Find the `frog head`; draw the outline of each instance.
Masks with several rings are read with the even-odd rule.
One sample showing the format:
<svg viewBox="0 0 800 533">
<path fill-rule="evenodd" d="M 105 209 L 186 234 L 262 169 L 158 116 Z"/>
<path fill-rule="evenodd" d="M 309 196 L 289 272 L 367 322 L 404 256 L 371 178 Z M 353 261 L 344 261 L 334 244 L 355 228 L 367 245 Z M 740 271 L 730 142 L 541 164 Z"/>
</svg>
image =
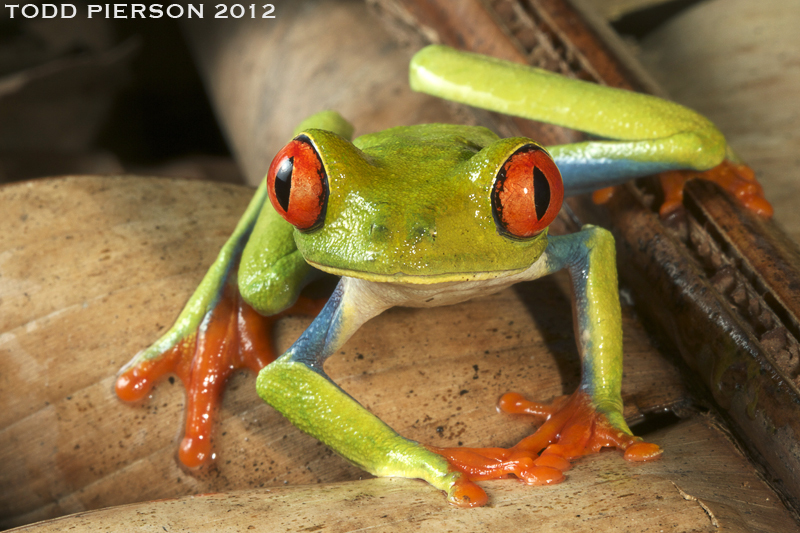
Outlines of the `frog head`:
<svg viewBox="0 0 800 533">
<path fill-rule="evenodd" d="M 564 195 L 560 173 L 545 149 L 527 138 L 500 139 L 490 131 L 482 127 L 432 124 L 394 128 L 357 138 L 353 143 L 327 130 L 310 129 L 299 134 L 275 156 L 266 178 L 270 199 L 275 210 L 294 226 L 297 247 L 311 265 L 330 273 L 380 281 L 427 283 L 492 278 L 524 270 L 540 257 L 547 244 L 547 227 L 557 215 Z"/>
</svg>

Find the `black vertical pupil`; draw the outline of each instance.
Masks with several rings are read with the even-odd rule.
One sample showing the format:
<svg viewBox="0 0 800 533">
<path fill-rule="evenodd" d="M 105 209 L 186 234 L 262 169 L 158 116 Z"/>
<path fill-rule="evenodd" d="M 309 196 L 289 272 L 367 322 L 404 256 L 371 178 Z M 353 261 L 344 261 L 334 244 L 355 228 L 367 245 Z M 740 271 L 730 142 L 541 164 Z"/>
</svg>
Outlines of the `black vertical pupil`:
<svg viewBox="0 0 800 533">
<path fill-rule="evenodd" d="M 289 157 L 282 161 L 276 173 L 274 185 L 276 199 L 284 211 L 288 212 L 288 208 L 290 199 L 291 187 L 291 182 L 293 170 L 293 158 Z"/>
<path fill-rule="evenodd" d="M 549 183 L 545 176 L 544 172 L 537 166 L 535 165 L 533 175 L 534 199 L 536 215 L 539 220 L 541 220 L 547 211 L 549 206 L 551 193 Z"/>
</svg>

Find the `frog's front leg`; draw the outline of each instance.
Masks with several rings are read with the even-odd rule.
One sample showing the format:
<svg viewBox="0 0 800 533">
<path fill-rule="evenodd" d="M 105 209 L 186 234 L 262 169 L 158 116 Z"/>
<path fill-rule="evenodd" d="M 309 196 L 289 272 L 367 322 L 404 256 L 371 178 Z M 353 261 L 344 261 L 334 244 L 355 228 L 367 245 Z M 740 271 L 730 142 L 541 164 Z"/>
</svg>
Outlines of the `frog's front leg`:
<svg viewBox="0 0 800 533">
<path fill-rule="evenodd" d="M 566 268 L 572 278 L 576 339 L 582 361 L 582 379 L 578 390 L 568 398 L 560 398 L 551 405 L 535 404 L 516 394 L 507 394 L 500 400 L 500 408 L 508 412 L 532 414 L 547 420 L 534 434 L 509 449 L 496 448 L 480 449 L 453 448 L 436 450 L 472 479 L 491 479 L 513 474 L 530 484 L 557 483 L 575 458 L 607 446 L 625 450 L 625 459 L 633 461 L 651 460 L 660 456 L 662 450 L 656 445 L 643 442 L 632 434 L 623 417 L 621 393 L 622 363 L 622 330 L 613 238 L 608 231 L 587 225 L 580 233 L 551 238 L 536 275 L 540 275 Z"/>
<path fill-rule="evenodd" d="M 397 303 L 381 284 L 344 277 L 323 309 L 311 325 L 287 352 L 259 373 L 257 384 L 259 395 L 300 429 L 323 442 L 348 460 L 374 475 L 424 479 L 435 487 L 446 492 L 451 503 L 463 507 L 483 506 L 487 499 L 485 493 L 462 473 L 453 469 L 443 457 L 414 441 L 402 437 L 336 385 L 324 372 L 323 364 L 365 321 Z"/>
<path fill-rule="evenodd" d="M 160 378 L 168 374 L 177 374 L 187 390 L 186 427 L 179 454 L 182 464 L 196 468 L 212 457 L 210 439 L 214 416 L 226 379 L 235 369 L 245 367 L 257 371 L 274 358 L 269 339 L 269 317 L 259 316 L 241 297 L 237 281 L 243 250 L 258 221 L 263 219 L 265 214 L 264 206 L 267 195 L 266 185 L 262 184 L 257 190 L 247 209 L 229 238 L 172 327 L 153 344 L 140 352 L 120 371 L 115 387 L 118 397 L 131 402 L 144 399 Z M 290 255 L 290 248 L 277 256 Z"/>
<path fill-rule="evenodd" d="M 280 315 L 292 313 L 316 314 L 320 307 L 317 302 L 299 296 L 300 290 L 318 274 L 307 264 L 295 245 L 292 226 L 269 205 L 267 183 L 264 179 L 238 224 L 172 327 L 153 344 L 140 352 L 121 371 L 115 386 L 119 398 L 131 402 L 143 399 L 160 378 L 168 374 L 177 374 L 187 390 L 185 433 L 180 446 L 179 459 L 187 467 L 197 467 L 213 458 L 211 438 L 215 417 L 228 376 L 242 367 L 257 372 L 275 359 L 271 338 L 271 325 Z M 352 126 L 336 113 L 327 111 L 312 115 L 299 128 L 324 128 L 348 138 L 352 135 Z"/>
<path fill-rule="evenodd" d="M 265 244 L 263 232 L 253 231 L 258 216 L 259 223 L 269 225 L 273 214 L 262 209 L 263 185 L 258 191 L 246 214 L 174 324 L 158 341 L 136 355 L 120 373 L 115 386 L 118 397 L 132 403 L 146 397 L 157 381 L 167 374 L 176 374 L 186 389 L 186 415 L 184 435 L 179 450 L 179 459 L 187 467 L 197 467 L 213 459 L 211 439 L 218 409 L 226 383 L 231 374 L 243 368 L 257 372 L 275 359 L 271 336 L 272 323 L 285 313 L 316 314 L 319 310 L 318 302 L 298 296 L 299 291 L 310 276 L 311 270 L 292 246 L 282 251 L 275 242 Z M 271 250 L 273 257 L 271 262 L 261 262 L 264 249 Z M 267 239 L 281 237 L 281 231 L 274 229 L 267 232 Z M 244 246 L 248 237 L 256 246 Z"/>
</svg>

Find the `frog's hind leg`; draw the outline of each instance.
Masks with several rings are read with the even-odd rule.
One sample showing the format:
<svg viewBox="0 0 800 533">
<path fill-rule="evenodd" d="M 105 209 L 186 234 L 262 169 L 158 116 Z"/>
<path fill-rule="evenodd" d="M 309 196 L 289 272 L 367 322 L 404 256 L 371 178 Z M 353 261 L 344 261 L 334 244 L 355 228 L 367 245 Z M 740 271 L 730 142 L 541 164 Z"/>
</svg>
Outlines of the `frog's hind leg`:
<svg viewBox="0 0 800 533">
<path fill-rule="evenodd" d="M 691 170 L 683 175 L 716 182 L 733 195 L 740 204 L 762 216 L 771 216 L 772 209 L 746 166 L 740 165 L 721 132 L 706 118 L 683 106 L 652 96 L 568 78 L 540 69 L 456 50 L 443 46 L 433 45 L 423 49 L 413 58 L 410 69 L 410 81 L 413 89 L 451 100 L 502 113 L 558 125 L 589 133 L 599 140 L 547 147 L 562 172 L 566 196 L 604 189 L 595 199 L 609 198 L 612 192 L 608 189 L 631 179 L 663 172 Z M 682 193 L 684 180 L 674 180 L 672 189 Z M 667 199 L 667 211 L 676 204 L 666 189 Z"/>
</svg>

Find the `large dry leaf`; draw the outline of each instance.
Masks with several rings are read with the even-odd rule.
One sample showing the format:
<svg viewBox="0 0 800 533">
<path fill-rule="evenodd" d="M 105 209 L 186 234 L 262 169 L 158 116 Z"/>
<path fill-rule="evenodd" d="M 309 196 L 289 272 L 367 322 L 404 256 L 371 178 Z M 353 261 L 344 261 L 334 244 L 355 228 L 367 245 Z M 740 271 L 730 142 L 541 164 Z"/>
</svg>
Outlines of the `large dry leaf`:
<svg viewBox="0 0 800 533">
<path fill-rule="evenodd" d="M 82 530 L 156 532 L 182 530 L 198 532 L 247 531 L 408 531 L 575 532 L 624 531 L 647 533 L 698 531 L 702 532 L 794 532 L 797 527 L 777 497 L 766 487 L 728 440 L 709 420 L 699 417 L 653 436 L 655 440 L 669 451 L 661 461 L 647 464 L 627 464 L 611 452 L 585 458 L 569 475 L 569 481 L 552 487 L 527 487 L 510 479 L 484 483 L 492 503 L 480 509 L 462 510 L 447 506 L 432 487 L 414 480 L 380 479 L 310 486 L 253 490 L 233 493 L 207 495 L 133 505 L 82 514 L 22 529 L 31 533 Z"/>
<path fill-rule="evenodd" d="M 253 375 L 234 376 L 223 405 L 215 439 L 217 461 L 192 473 L 180 467 L 175 457 L 183 416 L 184 393 L 179 381 L 163 381 L 142 405 L 127 405 L 115 398 L 112 388 L 117 371 L 132 355 L 156 339 L 176 316 L 243 210 L 252 192 L 244 187 L 167 179 L 123 177 L 74 177 L 21 183 L 0 188 L 0 201 L 5 206 L 0 237 L 0 446 L 0 524 L 8 526 L 90 509 L 181 495 L 303 483 L 357 480 L 366 475 L 293 427 L 255 395 Z M 510 445 L 531 431 L 531 423 L 521 418 L 497 414 L 493 405 L 501 394 L 512 389 L 542 400 L 574 390 L 580 370 L 573 337 L 568 278 L 554 276 L 460 305 L 433 309 L 393 309 L 366 324 L 327 365 L 327 370 L 347 391 L 407 437 L 438 445 Z M 686 399 L 676 371 L 654 351 L 639 324 L 625 311 L 626 358 L 624 396 L 630 418 Z M 278 322 L 276 334 L 278 349 L 285 349 L 310 321 L 309 317 L 289 317 Z"/>
</svg>

